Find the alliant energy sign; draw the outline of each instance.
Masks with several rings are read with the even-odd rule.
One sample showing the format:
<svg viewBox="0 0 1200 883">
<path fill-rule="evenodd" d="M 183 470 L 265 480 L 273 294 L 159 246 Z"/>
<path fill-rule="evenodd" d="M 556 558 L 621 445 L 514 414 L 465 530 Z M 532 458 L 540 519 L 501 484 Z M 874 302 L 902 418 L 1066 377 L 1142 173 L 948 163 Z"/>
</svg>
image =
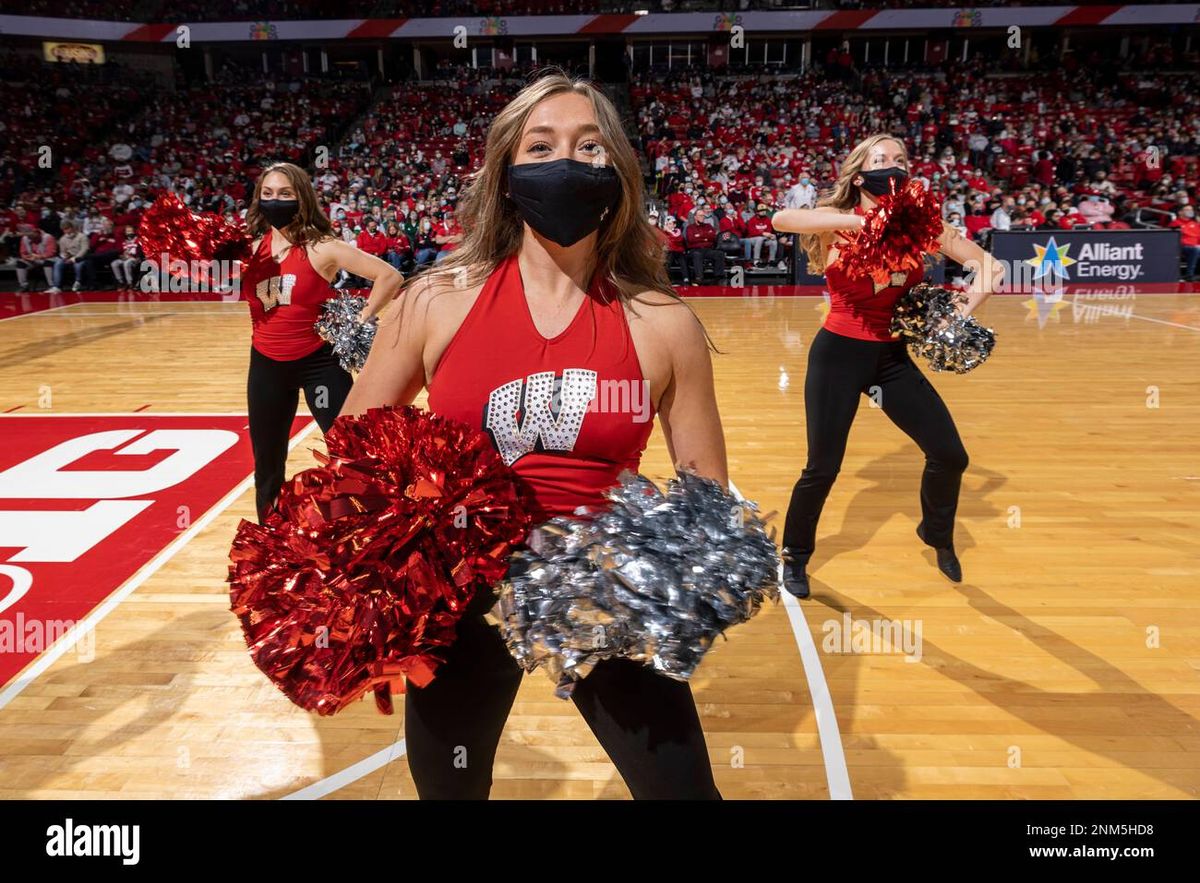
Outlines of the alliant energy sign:
<svg viewBox="0 0 1200 883">
<path fill-rule="evenodd" d="M 1008 284 L 1024 291 L 1078 285 L 1105 285 L 1121 283 L 1171 283 L 1180 281 L 1180 236 L 1177 230 L 1094 230 L 1080 231 L 1055 230 L 1027 232 L 996 232 L 992 241 L 992 254 L 1005 265 Z"/>
</svg>

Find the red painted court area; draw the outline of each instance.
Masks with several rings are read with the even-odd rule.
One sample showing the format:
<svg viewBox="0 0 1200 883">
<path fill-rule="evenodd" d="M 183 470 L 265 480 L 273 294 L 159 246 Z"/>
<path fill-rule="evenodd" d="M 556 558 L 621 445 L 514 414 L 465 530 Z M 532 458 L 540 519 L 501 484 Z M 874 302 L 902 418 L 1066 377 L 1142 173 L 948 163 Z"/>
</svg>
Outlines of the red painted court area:
<svg viewBox="0 0 1200 883">
<path fill-rule="evenodd" d="M 73 624 L 79 622 L 241 484 L 253 470 L 245 415 L 142 415 L 11 415 L 0 417 L 0 685 L 7 684 Z M 292 424 L 293 438 L 310 420 L 299 417 Z"/>
</svg>

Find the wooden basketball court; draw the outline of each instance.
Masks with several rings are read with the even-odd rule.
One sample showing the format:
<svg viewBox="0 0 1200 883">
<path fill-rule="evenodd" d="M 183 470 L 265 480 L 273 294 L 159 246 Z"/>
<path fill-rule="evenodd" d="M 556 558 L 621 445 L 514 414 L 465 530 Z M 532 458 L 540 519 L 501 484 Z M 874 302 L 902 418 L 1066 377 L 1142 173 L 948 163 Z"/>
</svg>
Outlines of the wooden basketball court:
<svg viewBox="0 0 1200 883">
<path fill-rule="evenodd" d="M 715 647 L 693 682 L 718 784 L 726 798 L 1173 798 L 1200 794 L 1200 293 L 1038 301 L 1022 295 L 995 297 L 978 312 L 1000 339 L 993 360 L 969 376 L 935 375 L 972 458 L 964 481 L 956 539 L 966 578 L 959 586 L 944 580 L 916 535 L 921 456 L 915 445 L 864 400 L 820 527 L 811 600 L 784 599 Z M 127 582 L 101 588 L 109 603 L 94 608 L 94 653 L 45 652 L 0 690 L 0 797 L 411 798 L 415 795 L 404 754 L 402 714 L 380 716 L 370 700 L 333 718 L 319 718 L 295 707 L 254 667 L 229 604 L 225 579 L 229 545 L 239 519 L 254 517 L 247 470 L 228 477 L 228 499 L 200 513 Z M 70 303 L 0 321 L 0 435 L 11 445 L 34 414 L 243 414 L 250 326 L 245 303 Z M 826 308 L 821 299 L 747 291 L 693 302 L 721 349 L 715 367 L 734 483 L 781 527 L 788 496 L 805 460 L 803 385 L 807 348 Z M 526 678 L 498 752 L 494 798 L 627 798 L 628 792 L 571 703 L 555 698 L 550 679 L 539 671 Z M 289 472 L 310 466 L 319 434 L 311 424 L 292 452 Z M 670 467 L 657 429 L 642 471 L 660 478 Z"/>
</svg>

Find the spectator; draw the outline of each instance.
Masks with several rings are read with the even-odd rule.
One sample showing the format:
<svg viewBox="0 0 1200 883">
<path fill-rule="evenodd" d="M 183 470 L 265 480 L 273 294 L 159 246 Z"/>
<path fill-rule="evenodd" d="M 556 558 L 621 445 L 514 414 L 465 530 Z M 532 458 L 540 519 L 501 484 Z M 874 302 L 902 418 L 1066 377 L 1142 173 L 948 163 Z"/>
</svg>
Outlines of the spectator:
<svg viewBox="0 0 1200 883">
<path fill-rule="evenodd" d="M 1177 217 L 1169 223 L 1169 227 L 1180 229 L 1181 239 L 1181 251 L 1184 262 L 1184 278 L 1188 281 L 1197 281 L 1197 270 L 1200 263 L 1200 222 L 1196 218 L 1195 206 L 1187 204 L 1180 209 Z"/>
<path fill-rule="evenodd" d="M 784 202 L 784 207 L 790 209 L 802 208 L 811 209 L 815 207 L 818 195 L 816 187 L 812 183 L 809 175 L 803 175 L 794 186 L 787 191 Z"/>
<path fill-rule="evenodd" d="M 387 237 L 378 228 L 378 221 L 372 216 L 366 223 L 366 228 L 359 233 L 356 240 L 358 248 L 374 257 L 383 258 L 387 250 Z"/>
<path fill-rule="evenodd" d="M 1098 195 L 1089 195 L 1081 201 L 1078 208 L 1082 223 L 1096 227 L 1102 228 L 1112 219 L 1113 207 L 1108 200 Z"/>
<path fill-rule="evenodd" d="M 697 284 L 703 283 L 705 259 L 713 261 L 715 278 L 723 283 L 726 273 L 725 256 L 723 252 L 714 247 L 717 239 L 717 230 L 709 223 L 707 210 L 697 207 L 692 222 L 685 225 L 683 236 L 691 266 L 691 280 Z"/>
<path fill-rule="evenodd" d="M 439 248 L 435 263 L 449 256 L 462 238 L 462 230 L 455 217 L 452 209 L 448 208 L 443 213 L 442 220 L 434 226 L 434 239 Z"/>
<path fill-rule="evenodd" d="M 28 275 L 30 269 L 44 269 L 48 293 L 54 286 L 53 265 L 57 251 L 57 240 L 47 231 L 38 229 L 27 223 L 18 227 L 22 234 L 19 246 L 19 256 L 16 267 L 20 291 L 25 292 L 30 290 Z"/>
<path fill-rule="evenodd" d="M 112 263 L 120 253 L 120 248 L 113 231 L 112 221 L 106 217 L 100 217 L 100 223 L 99 230 L 91 237 L 89 253 L 85 261 L 87 284 L 92 288 L 98 288 L 99 274 L 100 269 L 109 269 Z"/>
<path fill-rule="evenodd" d="M 983 194 L 976 194 L 970 211 L 965 217 L 964 222 L 972 240 L 979 240 L 984 231 L 990 227 L 991 213 L 985 204 Z"/>
<path fill-rule="evenodd" d="M 1050 151 L 1037 151 L 1035 155 L 1037 158 L 1032 171 L 1031 179 L 1044 187 L 1049 187 L 1053 185 L 1055 178 L 1055 166 L 1051 159 L 1051 155 Z"/>
<path fill-rule="evenodd" d="M 1015 202 L 1012 197 L 1005 197 L 992 213 L 990 219 L 990 225 L 993 230 L 1002 231 L 1007 231 L 1011 229 L 1012 223 L 1012 212 L 1015 206 Z"/>
<path fill-rule="evenodd" d="M 774 264 L 777 258 L 777 252 L 778 244 L 770 218 L 768 206 L 764 202 L 757 205 L 757 213 L 746 222 L 746 238 L 744 242 L 744 258 L 748 261 L 752 259 L 755 266 L 762 266 L 761 252 L 765 242 L 768 252 L 768 263 Z"/>
<path fill-rule="evenodd" d="M 683 285 L 691 285 L 691 279 L 686 258 L 682 231 L 676 221 L 675 217 L 669 214 L 662 219 L 663 225 L 659 233 L 664 242 L 667 255 L 669 273 L 674 270 L 678 270 L 681 276 Z"/>
<path fill-rule="evenodd" d="M 393 221 L 386 224 L 386 249 L 384 253 L 385 259 L 398 271 L 403 273 L 411 269 L 412 261 L 412 250 L 408 238 L 402 231 L 397 223 Z"/>
<path fill-rule="evenodd" d="M 436 240 L 432 222 L 429 217 L 423 217 L 420 222 L 419 228 L 415 238 L 415 255 L 416 265 L 418 270 L 433 264 L 438 254 L 438 244 Z"/>
<path fill-rule="evenodd" d="M 142 254 L 136 230 L 133 226 L 125 226 L 120 255 L 111 264 L 113 274 L 120 289 L 131 291 L 135 290 L 141 272 L 137 269 L 142 259 Z"/>
<path fill-rule="evenodd" d="M 58 256 L 54 259 L 53 278 L 53 285 L 47 292 L 53 294 L 60 292 L 65 283 L 66 267 L 71 266 L 74 279 L 72 290 L 77 291 L 81 290 L 86 257 L 89 251 L 88 237 L 78 229 L 74 221 L 67 220 L 62 222 L 63 233 L 58 242 Z"/>
</svg>

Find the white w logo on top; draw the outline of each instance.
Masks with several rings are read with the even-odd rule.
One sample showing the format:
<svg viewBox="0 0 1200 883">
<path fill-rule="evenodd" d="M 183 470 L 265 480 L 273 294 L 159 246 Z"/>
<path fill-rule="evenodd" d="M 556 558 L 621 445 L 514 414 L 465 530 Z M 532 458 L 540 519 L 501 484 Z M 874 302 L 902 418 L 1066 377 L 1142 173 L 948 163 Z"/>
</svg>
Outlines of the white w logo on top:
<svg viewBox="0 0 1200 883">
<path fill-rule="evenodd" d="M 293 274 L 283 274 L 285 275 L 271 277 L 260 281 L 256 286 L 256 295 L 263 305 L 265 310 L 269 311 L 277 305 L 290 305 L 292 290 L 297 277 Z"/>
<path fill-rule="evenodd" d="M 498 451 L 506 464 L 511 465 L 522 456 L 537 449 L 539 441 L 543 450 L 572 451 L 589 407 L 597 392 L 597 372 L 585 369 L 570 368 L 563 371 L 559 382 L 553 371 L 533 373 L 525 379 L 515 379 L 493 390 L 490 394 L 484 420 L 484 428 L 492 435 Z M 517 421 L 518 409 L 521 413 L 521 421 Z"/>
</svg>

